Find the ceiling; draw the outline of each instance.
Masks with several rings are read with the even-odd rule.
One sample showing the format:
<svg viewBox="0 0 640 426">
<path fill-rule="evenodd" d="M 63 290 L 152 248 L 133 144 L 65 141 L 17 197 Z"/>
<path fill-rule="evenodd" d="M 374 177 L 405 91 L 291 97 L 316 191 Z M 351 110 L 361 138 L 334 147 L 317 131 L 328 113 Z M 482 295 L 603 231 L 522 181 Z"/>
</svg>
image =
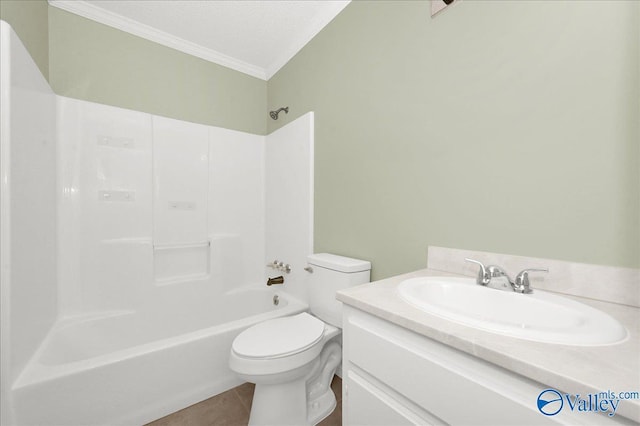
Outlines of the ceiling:
<svg viewBox="0 0 640 426">
<path fill-rule="evenodd" d="M 262 79 L 267 80 L 283 66 L 343 9 L 351 0 L 128 0 L 48 0 L 51 5 L 204 59 Z"/>
</svg>

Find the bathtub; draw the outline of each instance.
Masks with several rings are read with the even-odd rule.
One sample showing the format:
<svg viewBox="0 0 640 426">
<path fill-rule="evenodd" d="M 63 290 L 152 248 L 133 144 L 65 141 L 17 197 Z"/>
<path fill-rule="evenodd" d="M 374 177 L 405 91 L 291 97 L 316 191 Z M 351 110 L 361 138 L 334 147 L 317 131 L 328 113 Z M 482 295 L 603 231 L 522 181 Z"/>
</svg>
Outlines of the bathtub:
<svg viewBox="0 0 640 426">
<path fill-rule="evenodd" d="M 228 358 L 232 341 L 243 330 L 260 321 L 305 311 L 308 306 L 283 292 L 268 288 L 253 287 L 228 292 L 220 297 L 190 305 L 188 309 L 173 310 L 166 307 L 162 310 L 118 311 L 104 312 L 65 319 L 55 325 L 12 388 L 13 403 L 17 423 L 21 425 L 137 425 L 146 423 L 210 397 L 242 383 L 228 367 Z M 274 295 L 279 296 L 277 307 L 273 301 Z"/>
</svg>

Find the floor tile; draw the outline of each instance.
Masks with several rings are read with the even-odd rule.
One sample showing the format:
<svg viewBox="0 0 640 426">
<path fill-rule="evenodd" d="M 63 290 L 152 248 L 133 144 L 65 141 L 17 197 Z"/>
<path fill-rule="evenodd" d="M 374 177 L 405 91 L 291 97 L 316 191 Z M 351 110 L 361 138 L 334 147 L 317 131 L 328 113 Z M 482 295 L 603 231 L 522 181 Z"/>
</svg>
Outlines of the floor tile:
<svg viewBox="0 0 640 426">
<path fill-rule="evenodd" d="M 251 383 L 245 383 L 233 389 L 238 396 L 245 409 L 250 412 L 254 389 L 255 389 L 255 384 Z"/>
<path fill-rule="evenodd" d="M 342 380 L 339 376 L 334 376 L 333 381 L 332 379 L 331 387 L 334 392 L 336 399 L 338 402 L 342 400 Z"/>
<path fill-rule="evenodd" d="M 150 423 L 146 426 L 246 426 L 248 422 L 255 384 L 246 383 L 237 387 Z M 341 426 L 342 408 L 342 394 L 341 389 L 342 381 L 339 377 L 335 376 L 330 386 L 336 395 L 337 405 L 335 410 L 318 425 L 324 426 Z"/>
<path fill-rule="evenodd" d="M 249 418 L 249 412 L 243 405 L 235 391 L 233 389 L 206 400 L 150 423 L 148 426 L 227 426 L 247 425 Z"/>
</svg>

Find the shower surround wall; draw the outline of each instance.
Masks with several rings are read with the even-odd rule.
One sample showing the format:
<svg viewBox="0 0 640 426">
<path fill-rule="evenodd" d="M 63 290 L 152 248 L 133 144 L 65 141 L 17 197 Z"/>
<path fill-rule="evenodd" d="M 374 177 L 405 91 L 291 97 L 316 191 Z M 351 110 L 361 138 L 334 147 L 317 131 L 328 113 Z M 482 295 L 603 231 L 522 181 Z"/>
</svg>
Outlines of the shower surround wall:
<svg viewBox="0 0 640 426">
<path fill-rule="evenodd" d="M 170 119 L 140 112 L 55 96 L 9 26 L 2 22 L 2 320 L 2 424 L 138 424 L 148 422 L 239 384 L 240 380 L 227 366 L 231 342 L 237 334 L 258 321 L 307 310 L 303 268 L 312 249 L 313 153 L 313 113 L 309 113 L 268 137 Z M 275 257 L 293 266 L 283 286 L 265 287 L 265 279 L 276 274 L 264 265 Z M 281 297 L 277 307 L 271 302 L 275 293 Z"/>
<path fill-rule="evenodd" d="M 267 136 L 267 143 L 265 147 L 265 161 L 268 166 L 265 178 L 266 184 L 266 256 L 269 261 L 278 260 L 293 265 L 291 272 L 285 275 L 285 285 L 288 292 L 302 300 L 308 301 L 307 280 L 310 274 L 302 269 L 306 265 L 307 255 L 313 252 L 313 234 L 314 140 L 314 112 L 309 112 L 291 123 Z M 270 271 L 272 276 L 280 275 L 278 271 Z"/>
<path fill-rule="evenodd" d="M 175 292 L 186 293 L 185 285 L 174 289 L 171 285 L 193 280 L 194 297 L 211 297 L 247 283 L 260 283 L 279 272 L 265 269 L 265 262 L 278 259 L 295 267 L 286 277 L 285 289 L 304 302 L 307 297 L 304 283 L 306 258 L 313 250 L 313 113 L 308 113 L 286 127 L 266 137 L 231 130 L 185 122 L 58 96 L 60 216 L 59 225 L 60 311 L 69 315 L 137 309 Z"/>
<path fill-rule="evenodd" d="M 151 238 L 152 234 L 151 205 L 152 168 L 151 159 L 152 145 L 151 116 L 145 114 L 58 97 L 58 185 L 60 189 L 59 214 L 59 276 L 60 312 L 64 315 L 76 315 L 86 312 L 134 308 L 140 305 L 144 290 L 143 283 L 149 281 L 152 268 Z M 124 198 L 125 188 L 131 196 L 128 200 Z M 115 189 L 120 190 L 120 200 L 116 194 Z M 129 148 L 124 146 L 125 141 L 130 142 Z M 114 146 L 117 139 L 122 146 Z"/>
<path fill-rule="evenodd" d="M 8 24 L 0 20 L 0 187 L 1 237 L 0 260 L 1 265 L 0 296 L 0 392 L 0 423 L 12 424 L 13 411 L 10 388 L 55 321 L 57 313 L 56 262 L 56 196 L 55 95 L 22 44 Z"/>
<path fill-rule="evenodd" d="M 265 255 L 263 182 L 264 168 L 264 137 L 165 118 L 128 110 L 59 97 L 59 168 L 62 199 L 60 203 L 60 308 L 66 315 L 135 309 L 174 293 L 193 293 L 195 297 L 213 298 L 220 292 L 248 283 L 259 283 L 263 280 Z M 221 162 L 236 166 L 220 168 Z M 186 281 L 191 284 L 181 288 L 180 284 Z"/>
</svg>

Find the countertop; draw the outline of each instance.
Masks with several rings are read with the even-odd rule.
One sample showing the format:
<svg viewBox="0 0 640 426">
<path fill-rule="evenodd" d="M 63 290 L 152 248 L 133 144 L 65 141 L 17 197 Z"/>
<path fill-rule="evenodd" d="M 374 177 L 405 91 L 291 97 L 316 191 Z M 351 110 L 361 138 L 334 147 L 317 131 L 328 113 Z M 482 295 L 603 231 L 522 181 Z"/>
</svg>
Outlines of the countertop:
<svg viewBox="0 0 640 426">
<path fill-rule="evenodd" d="M 535 342 L 506 336 L 469 327 L 425 312 L 403 301 L 398 294 L 397 287 L 402 281 L 410 278 L 428 276 L 463 276 L 430 269 L 425 269 L 338 291 L 337 298 L 344 303 L 442 343 L 497 365 L 548 386 L 570 394 L 582 394 L 604 392 L 610 390 L 616 392 L 640 392 L 640 308 L 573 296 L 561 295 L 603 311 L 619 321 L 628 331 L 629 337 L 621 343 L 604 346 L 573 346 Z M 616 414 L 640 422 L 640 399 L 621 401 Z"/>
</svg>

